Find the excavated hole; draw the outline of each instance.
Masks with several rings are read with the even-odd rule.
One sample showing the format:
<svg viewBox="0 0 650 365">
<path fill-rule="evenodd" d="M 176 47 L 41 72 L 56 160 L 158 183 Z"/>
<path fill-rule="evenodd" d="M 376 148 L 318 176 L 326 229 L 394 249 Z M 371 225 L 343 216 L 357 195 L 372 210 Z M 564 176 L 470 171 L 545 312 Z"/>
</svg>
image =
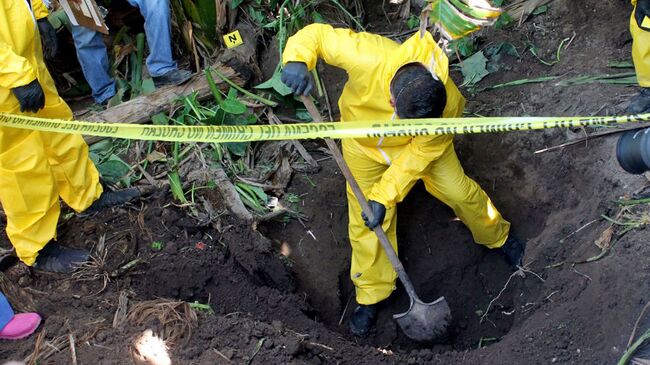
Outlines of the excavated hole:
<svg viewBox="0 0 650 365">
<path fill-rule="evenodd" d="M 399 253 L 418 293 L 426 303 L 444 295 L 450 306 L 454 318 L 448 338 L 435 346 L 441 351 L 470 349 L 488 345 L 507 334 L 513 324 L 514 314 L 513 298 L 519 284 L 510 285 L 492 305 L 488 315 L 481 321 L 490 301 L 498 295 L 511 274 L 503 258 L 497 251 L 475 244 L 468 229 L 456 218 L 452 210 L 426 192 L 421 181 L 412 190 L 405 201 L 398 206 L 398 231 Z M 312 218 L 305 227 L 293 222 L 283 227 L 267 225 L 268 235 L 276 240 L 287 243 L 292 249 L 291 257 L 301 291 L 305 292 L 319 319 L 332 329 L 347 334 L 347 320 L 355 306 L 353 285 L 349 277 L 350 248 L 347 233 L 347 208 L 342 177 L 331 160 L 319 174 L 310 180 L 319 182 L 314 186 L 300 175 L 293 180 L 292 189 L 295 194 L 306 194 L 300 209 Z M 509 177 L 500 181 L 498 187 L 488 178 L 495 174 L 481 161 L 484 157 L 474 158 L 473 144 L 461 142 L 457 144 L 458 153 L 470 176 L 476 179 L 488 193 L 507 219 L 513 223 L 514 231 L 528 237 L 533 237 L 539 233 L 546 216 L 545 210 L 527 210 L 511 192 L 524 174 L 516 169 L 509 172 Z M 355 340 L 364 344 L 401 350 L 431 348 L 431 344 L 417 344 L 405 337 L 391 317 L 408 309 L 408 298 L 400 284 L 389 299 L 382 303 L 376 331 L 366 339 Z M 500 154 L 508 155 L 505 148 Z"/>
</svg>

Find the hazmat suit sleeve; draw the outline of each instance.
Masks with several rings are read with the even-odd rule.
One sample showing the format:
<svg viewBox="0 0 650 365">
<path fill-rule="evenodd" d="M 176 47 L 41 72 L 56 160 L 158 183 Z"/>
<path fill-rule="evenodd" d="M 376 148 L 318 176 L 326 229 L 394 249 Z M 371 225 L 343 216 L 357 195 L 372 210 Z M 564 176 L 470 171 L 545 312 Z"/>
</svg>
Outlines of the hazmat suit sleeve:
<svg viewBox="0 0 650 365">
<path fill-rule="evenodd" d="M 40 0 L 31 0 L 33 13 L 34 13 L 35 19 L 39 20 L 47 17 L 49 14 L 48 10 L 44 3 Z"/>
<path fill-rule="evenodd" d="M 283 64 L 290 62 L 304 62 L 310 71 L 314 68 L 319 58 L 323 59 L 327 64 L 344 69 L 349 72 L 353 70 L 363 71 L 368 69 L 367 64 L 376 65 L 376 56 L 382 54 L 377 50 L 385 47 L 385 42 L 395 43 L 387 38 L 368 33 L 357 33 L 349 29 L 334 28 L 330 25 L 315 23 L 305 27 L 288 39 L 283 55 Z"/>
<path fill-rule="evenodd" d="M 453 136 L 449 135 L 415 136 L 401 154 L 394 160 L 384 174 L 379 182 L 374 185 L 368 198 L 382 204 L 388 208 L 393 207 L 404 199 L 415 181 L 421 178 L 427 167 L 444 153 L 447 148 L 453 148 Z M 448 79 L 445 85 L 448 101 L 442 117 L 450 118 L 461 117 L 464 109 L 465 100 L 451 79 Z"/>
<path fill-rule="evenodd" d="M 13 88 L 26 85 L 36 79 L 36 73 L 30 63 L 27 59 L 16 54 L 11 46 L 0 35 L 0 88 L 12 89 Z"/>
</svg>

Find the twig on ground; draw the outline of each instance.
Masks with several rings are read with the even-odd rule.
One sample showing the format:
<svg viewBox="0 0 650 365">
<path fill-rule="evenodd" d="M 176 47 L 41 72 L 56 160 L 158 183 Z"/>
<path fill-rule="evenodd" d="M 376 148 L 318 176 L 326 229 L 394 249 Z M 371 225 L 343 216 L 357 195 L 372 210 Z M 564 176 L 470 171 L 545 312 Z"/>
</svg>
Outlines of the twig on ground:
<svg viewBox="0 0 650 365">
<path fill-rule="evenodd" d="M 631 334 L 628 342 L 627 347 L 628 349 L 631 345 L 633 341 L 640 322 L 643 317 L 644 314 L 647 309 L 650 308 L 650 302 L 648 302 L 643 308 L 638 317 L 635 323 L 635 325 Z"/>
<path fill-rule="evenodd" d="M 512 273 L 509 277 L 505 284 L 497 295 L 497 296 L 492 299 L 489 303 L 486 309 L 480 318 L 480 323 L 481 323 L 488 318 L 486 318 L 492 306 L 501 296 L 504 293 L 513 277 L 518 276 L 525 278 L 524 273 L 529 273 L 533 275 L 543 282 L 546 282 L 540 275 L 527 268 L 530 263 L 522 266 L 517 266 L 518 270 Z"/>
<path fill-rule="evenodd" d="M 313 342 L 308 342 L 309 345 L 320 347 L 324 349 L 326 349 L 330 351 L 334 351 L 334 349 L 333 348 L 319 343 Z"/>
<path fill-rule="evenodd" d="M 43 330 L 38 336 L 36 340 L 35 347 L 33 352 L 25 361 L 28 365 L 32 365 L 36 364 L 36 360 L 37 360 L 39 355 L 43 340 L 44 335 L 45 337 L 46 330 Z"/>
<path fill-rule="evenodd" d="M 266 338 L 263 338 L 259 340 L 255 347 L 253 352 L 249 358 L 247 362 L 248 365 L 250 365 L 255 357 L 259 352 Z"/>
<path fill-rule="evenodd" d="M 650 339 L 650 329 L 648 329 L 641 337 L 629 347 L 620 359 L 617 364 L 618 365 L 625 365 L 636 351 L 648 340 Z"/>
<path fill-rule="evenodd" d="M 119 296 L 117 309 L 115 313 L 112 325 L 113 328 L 117 328 L 123 324 L 127 317 L 128 309 L 128 297 L 126 291 L 121 291 Z"/>
<path fill-rule="evenodd" d="M 223 358 L 228 362 L 230 363 L 231 362 L 230 358 L 229 358 L 222 353 L 216 349 L 213 348 L 213 351 L 218 355 Z"/>
<path fill-rule="evenodd" d="M 106 260 L 108 251 L 105 246 L 106 239 L 106 235 L 101 235 L 98 241 L 96 250 L 94 255 L 91 255 L 89 260 L 79 265 L 76 270 L 71 276 L 72 279 L 76 281 L 91 281 L 102 280 L 102 287 L 95 293 L 88 295 L 92 296 L 98 295 L 104 291 L 110 281 L 111 277 L 106 267 Z"/>
<path fill-rule="evenodd" d="M 480 318 L 480 323 L 482 323 L 486 318 L 492 305 L 497 301 L 506 289 L 514 276 L 519 275 L 520 277 L 521 273 L 517 271 L 511 274 L 505 284 L 496 297 L 493 298 L 488 304 L 488 305 L 486 309 Z"/>
<path fill-rule="evenodd" d="M 40 339 L 41 343 L 43 338 L 37 339 L 37 345 L 34 352 L 23 361 L 27 362 L 27 359 L 31 359 L 28 365 L 34 365 L 40 363 L 41 360 L 45 360 L 61 350 L 69 340 L 68 336 L 62 335 L 44 343 L 44 345 L 48 347 L 48 349 L 42 352 L 40 351 L 41 345 L 39 342 Z M 38 337 L 43 337 L 44 332 Z"/>
<path fill-rule="evenodd" d="M 141 163 L 137 163 L 135 166 L 150 184 L 156 187 L 158 187 L 158 183 L 156 181 L 140 164 Z"/>
<path fill-rule="evenodd" d="M 348 300 L 341 315 L 339 322 L 339 326 L 342 325 L 345 315 L 349 306 L 351 302 L 353 297 L 352 293 L 350 293 Z"/>
<path fill-rule="evenodd" d="M 186 344 L 191 338 L 193 329 L 198 325 L 198 318 L 187 302 L 162 299 L 141 302 L 133 305 L 127 317 L 130 322 L 136 325 L 141 325 L 152 319 L 156 319 L 161 325 L 163 329 L 163 337 L 167 343 L 175 343 L 183 337 Z"/>
<path fill-rule="evenodd" d="M 537 277 L 541 282 L 545 282 L 545 280 L 538 274 L 526 268 L 526 266 L 517 266 L 519 270 L 520 270 L 526 273 L 529 273 Z"/>
<path fill-rule="evenodd" d="M 535 151 L 534 154 L 536 154 L 558 150 L 563 148 L 569 146 L 582 143 L 590 140 L 602 137 L 620 133 L 628 131 L 642 128 L 650 126 L 650 123 L 640 123 L 633 126 L 627 126 L 623 128 L 603 132 L 599 133 L 594 133 L 583 138 L 577 140 L 566 142 L 556 146 L 550 147 Z"/>
<path fill-rule="evenodd" d="M 592 224 L 599 221 L 600 219 L 601 218 L 597 218 L 585 224 L 579 228 L 563 238 L 558 242 L 562 243 L 567 239 L 583 230 Z"/>
<path fill-rule="evenodd" d="M 256 222 L 263 222 L 268 221 L 288 213 L 291 211 L 285 208 L 282 208 L 266 214 L 257 218 L 256 217 Z"/>
<path fill-rule="evenodd" d="M 69 336 L 69 342 L 71 353 L 72 365 L 77 365 L 77 359 L 75 343 L 74 337 L 72 333 L 70 333 Z"/>
<path fill-rule="evenodd" d="M 314 159 L 307 151 L 299 140 L 292 140 L 291 142 L 301 156 L 305 161 L 306 163 L 315 168 L 319 167 L 318 163 Z M 279 118 L 275 115 L 272 109 L 268 109 L 266 113 L 270 124 L 279 125 L 283 124 Z"/>
<path fill-rule="evenodd" d="M 242 182 L 249 185 L 262 188 L 265 191 L 278 190 L 282 190 L 286 187 L 278 185 L 271 185 L 259 183 L 246 178 L 241 177 L 235 174 L 235 178 L 241 182 Z"/>
<path fill-rule="evenodd" d="M 592 278 L 585 274 L 581 272 L 574 268 L 576 267 L 572 266 L 572 270 L 576 273 L 584 277 L 590 281 L 593 281 Z"/>
</svg>

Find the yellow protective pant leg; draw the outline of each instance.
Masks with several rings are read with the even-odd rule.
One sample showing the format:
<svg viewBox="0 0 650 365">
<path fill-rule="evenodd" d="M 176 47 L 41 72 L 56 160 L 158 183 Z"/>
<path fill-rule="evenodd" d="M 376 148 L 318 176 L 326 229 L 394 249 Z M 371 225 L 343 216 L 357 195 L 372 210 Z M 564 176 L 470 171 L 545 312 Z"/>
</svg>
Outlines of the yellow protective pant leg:
<svg viewBox="0 0 650 365">
<path fill-rule="evenodd" d="M 508 236 L 510 224 L 502 218 L 485 193 L 478 184 L 465 175 L 456 155 L 452 144 L 442 156 L 431 164 L 422 177 L 425 183 L 427 191 L 446 204 L 450 206 L 471 231 L 476 242 L 492 248 L 501 247 Z M 359 304 L 374 304 L 387 298 L 395 288 L 396 273 L 392 268 L 375 234 L 364 225 L 359 204 L 348 186 L 347 191 L 349 215 L 349 237 L 352 248 L 351 269 L 351 278 L 356 288 L 356 299 Z M 346 161 L 366 197 L 374 184 L 379 181 L 388 166 L 381 154 L 375 153 L 372 148 L 361 146 L 353 140 L 343 140 L 343 153 Z M 394 248 L 397 250 L 396 223 L 396 208 L 389 208 L 383 226 Z M 400 152 L 400 148 L 386 148 L 382 150 L 393 160 Z"/>
<path fill-rule="evenodd" d="M 632 55 L 639 85 L 642 87 L 650 87 L 650 32 L 639 28 L 634 17 L 634 12 L 633 12 L 630 19 L 630 31 L 633 38 Z"/>
<path fill-rule="evenodd" d="M 466 175 L 458 159 L 452 144 L 439 159 L 430 165 L 426 174 L 423 178 L 427 191 L 435 197 L 453 209 L 455 213 L 470 230 L 476 243 L 492 248 L 500 248 L 508 238 L 510 223 L 503 218 L 482 188 L 473 180 Z"/>
<path fill-rule="evenodd" d="M 56 237 L 56 231 L 60 210 L 59 196 L 72 208 L 79 212 L 89 207 L 102 193 L 98 172 L 88 156 L 88 148 L 81 136 L 77 135 L 31 131 L 12 128 L 0 128 L 0 171 L 0 201 L 7 217 L 7 234 L 20 260 L 29 266 L 34 263 L 39 251 L 50 241 Z"/>
</svg>

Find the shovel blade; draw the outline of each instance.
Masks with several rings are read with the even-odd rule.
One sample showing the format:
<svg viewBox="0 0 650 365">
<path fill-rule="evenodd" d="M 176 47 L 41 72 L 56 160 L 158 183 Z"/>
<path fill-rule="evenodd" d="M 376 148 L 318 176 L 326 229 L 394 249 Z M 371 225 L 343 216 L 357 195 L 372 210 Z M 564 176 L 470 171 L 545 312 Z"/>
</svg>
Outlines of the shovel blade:
<svg viewBox="0 0 650 365">
<path fill-rule="evenodd" d="M 406 312 L 399 314 L 393 316 L 405 334 L 410 338 L 414 340 L 423 342 L 432 341 L 445 335 L 452 318 L 450 309 L 448 304 L 444 297 L 440 297 L 435 301 L 431 303 L 425 303 L 416 298 L 412 298 L 410 308 Z"/>
</svg>

